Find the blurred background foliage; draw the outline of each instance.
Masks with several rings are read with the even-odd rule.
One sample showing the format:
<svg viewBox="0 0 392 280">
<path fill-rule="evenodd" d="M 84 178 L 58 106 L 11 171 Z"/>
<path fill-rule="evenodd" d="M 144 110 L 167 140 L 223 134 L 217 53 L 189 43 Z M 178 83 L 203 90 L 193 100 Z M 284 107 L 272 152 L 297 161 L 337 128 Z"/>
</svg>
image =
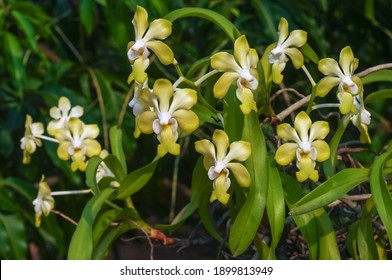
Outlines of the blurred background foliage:
<svg viewBox="0 0 392 280">
<path fill-rule="evenodd" d="M 44 173 L 53 190 L 80 189 L 85 188 L 84 174 L 71 172 L 69 163 L 59 160 L 56 154 L 56 146 L 46 143 L 32 157 L 32 162 L 26 166 L 22 164 L 22 152 L 19 146 L 24 133 L 25 115 L 30 114 L 34 121 L 49 122 L 49 109 L 56 105 L 60 96 L 67 96 L 73 105 L 82 105 L 85 109 L 83 120 L 87 123 L 98 123 L 101 130 L 101 143 L 108 147 L 107 138 L 108 128 L 119 123 L 124 131 L 124 144 L 129 166 L 139 167 L 150 161 L 154 155 L 155 140 L 150 137 L 142 137 L 137 141 L 133 138 L 134 122 L 131 110 L 126 108 L 130 97 L 130 88 L 126 81 L 131 69 L 126 56 L 126 43 L 134 38 L 134 32 L 131 22 L 137 4 L 148 10 L 150 19 L 163 17 L 171 11 L 181 7 L 201 7 L 211 9 L 229 18 L 247 38 L 251 46 L 256 47 L 260 55 L 268 45 L 277 39 L 277 26 L 281 16 L 288 20 L 291 29 L 302 29 L 308 31 L 308 42 L 320 57 L 337 57 L 343 47 L 350 45 L 360 64 L 358 72 L 371 66 L 392 61 L 392 0 L 296 0 L 253 0 L 249 1 L 231 0 L 175 0 L 171 1 L 151 0 L 44 0 L 35 1 L 14 0 L 0 0 L 0 160 L 0 258 L 5 259 L 65 259 L 69 242 L 75 228 L 73 224 L 54 214 L 44 219 L 42 227 L 37 230 L 34 226 L 34 210 L 32 204 L 37 192 L 36 184 Z M 172 35 L 165 41 L 171 46 L 182 69 L 186 72 L 195 59 L 209 56 L 219 50 L 232 48 L 232 42 L 212 23 L 196 18 L 175 21 Z M 175 157 L 167 156 L 160 165 L 158 175 L 134 200 L 143 216 L 152 223 L 168 223 L 171 179 Z M 369 109 L 373 117 L 371 131 L 373 142 L 370 148 L 374 157 L 391 137 L 392 106 L 383 101 L 373 103 Z M 56 197 L 56 208 L 77 221 L 87 197 L 82 196 Z M 181 163 L 179 181 L 181 188 L 177 206 L 180 210 L 189 198 L 189 182 L 194 161 Z M 176 72 L 172 66 L 164 69 L 158 62 L 149 67 L 149 77 L 176 79 Z M 285 70 L 286 86 L 303 85 L 305 78 L 302 72 L 294 70 L 290 63 Z M 309 69 L 315 77 L 321 77 L 315 65 L 310 65 Z M 382 89 L 385 85 L 373 84 L 366 88 L 372 91 Z M 365 165 L 373 159 L 367 152 L 361 160 Z M 274 104 L 279 111 L 286 104 Z M 383 136 L 378 136 L 376 131 L 383 131 Z M 188 153 L 195 154 L 191 145 Z"/>
</svg>

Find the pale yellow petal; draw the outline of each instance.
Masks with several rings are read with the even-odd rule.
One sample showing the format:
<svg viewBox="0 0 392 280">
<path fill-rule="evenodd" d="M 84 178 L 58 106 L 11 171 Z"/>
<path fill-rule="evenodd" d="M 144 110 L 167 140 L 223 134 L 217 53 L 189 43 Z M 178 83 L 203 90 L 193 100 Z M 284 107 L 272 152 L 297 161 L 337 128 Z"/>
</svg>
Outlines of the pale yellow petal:
<svg viewBox="0 0 392 280">
<path fill-rule="evenodd" d="M 314 141 L 312 140 L 324 139 L 328 134 L 330 130 L 329 125 L 329 123 L 325 121 L 316 121 L 318 122 L 313 123 L 310 129 L 309 143 L 310 142 Z"/>
<path fill-rule="evenodd" d="M 225 173 L 222 173 L 219 177 L 215 179 L 215 189 L 214 189 L 216 197 L 218 200 L 220 202 L 225 205 L 226 204 L 227 204 L 230 197 L 230 196 L 227 192 L 227 190 L 230 186 L 230 182 L 228 178 L 227 179 Z"/>
<path fill-rule="evenodd" d="M 302 54 L 298 49 L 294 48 L 286 48 L 284 52 L 289 56 L 295 68 L 298 69 L 302 67 L 304 63 L 304 59 Z"/>
<path fill-rule="evenodd" d="M 283 44 L 283 46 L 287 47 L 294 46 L 298 48 L 303 46 L 306 43 L 307 39 L 307 32 L 306 32 L 302 30 L 295 30 L 290 33 L 288 38 L 287 39 Z"/>
<path fill-rule="evenodd" d="M 197 93 L 194 89 L 185 88 L 183 89 L 177 90 L 174 94 L 170 107 L 170 112 L 173 112 L 179 109 L 184 109 L 188 110 L 192 108 L 197 102 Z"/>
<path fill-rule="evenodd" d="M 340 113 L 344 115 L 349 113 L 352 111 L 353 103 L 353 98 L 352 94 L 347 92 L 343 92 L 341 98 L 341 102 L 339 107 Z"/>
<path fill-rule="evenodd" d="M 287 141 L 292 141 L 298 143 L 300 143 L 301 142 L 296 131 L 293 127 L 286 123 L 284 123 L 277 126 L 277 134 L 282 140 Z"/>
<path fill-rule="evenodd" d="M 337 76 L 341 78 L 344 76 L 339 66 L 337 61 L 333 59 L 329 58 L 324 58 L 319 61 L 318 66 L 319 71 L 321 72 L 325 75 L 335 74 Z"/>
<path fill-rule="evenodd" d="M 225 131 L 218 129 L 216 129 L 213 134 L 212 140 L 215 145 L 217 150 L 217 154 L 216 159 L 217 161 L 221 161 L 226 157 L 227 149 L 229 145 L 229 139 Z"/>
<path fill-rule="evenodd" d="M 62 141 L 64 142 L 60 142 L 60 143 L 57 150 L 57 154 L 60 159 L 64 160 L 68 160 L 70 157 L 68 150 L 71 145 L 71 143 L 67 141 Z"/>
<path fill-rule="evenodd" d="M 245 141 L 236 141 L 232 143 L 231 143 L 229 148 L 229 152 L 224 160 L 227 164 L 233 160 L 242 161 L 246 161 L 244 160 L 248 159 L 251 154 L 251 145 L 249 142 Z"/>
<path fill-rule="evenodd" d="M 176 119 L 178 123 L 178 126 L 183 130 L 187 132 L 192 132 L 198 128 L 199 126 L 199 119 L 197 115 L 192 111 L 188 110 L 180 109 L 173 113 L 172 117 Z"/>
<path fill-rule="evenodd" d="M 282 17 L 280 20 L 278 27 L 279 32 L 279 36 L 278 40 L 277 45 L 280 45 L 285 41 L 288 36 L 288 23 L 286 19 Z"/>
<path fill-rule="evenodd" d="M 309 178 L 310 179 L 315 182 L 317 182 L 319 180 L 319 176 L 318 171 L 314 169 L 314 164 L 312 160 L 313 159 L 307 158 L 302 158 L 297 165 L 300 171 L 296 172 L 297 181 L 302 182 Z"/>
<path fill-rule="evenodd" d="M 68 98 L 63 96 L 59 99 L 58 106 L 61 112 L 63 112 L 63 114 L 68 114 L 69 110 L 71 109 L 71 105 L 69 100 Z"/>
<path fill-rule="evenodd" d="M 296 116 L 294 124 L 295 128 L 298 133 L 301 140 L 304 141 L 308 141 L 309 137 L 308 132 L 309 134 L 309 130 L 312 124 L 312 122 L 309 116 L 303 111 L 302 111 Z"/>
<path fill-rule="evenodd" d="M 249 68 L 254 69 L 258 68 L 257 67 L 257 63 L 259 62 L 259 57 L 257 52 L 256 49 L 252 48 L 251 48 L 247 57 Z"/>
<path fill-rule="evenodd" d="M 73 118 L 68 121 L 68 127 L 74 139 L 75 138 L 80 138 L 81 134 L 82 135 L 84 128 L 84 124 L 80 119 L 76 118 Z"/>
<path fill-rule="evenodd" d="M 151 49 L 155 54 L 158 58 L 161 63 L 165 65 L 167 65 L 172 64 L 174 60 L 174 56 L 173 52 L 170 47 L 166 44 L 160 41 L 156 40 L 152 41 L 150 41 L 146 43 L 147 48 Z"/>
<path fill-rule="evenodd" d="M 154 112 L 150 111 L 146 111 L 137 117 L 137 126 L 138 128 L 142 133 L 149 134 L 153 133 L 153 122 L 156 118 L 157 120 L 157 114 Z"/>
<path fill-rule="evenodd" d="M 156 95 L 159 100 L 159 106 L 160 110 L 164 112 L 168 112 L 169 110 L 170 105 L 170 101 L 174 93 L 173 87 L 170 81 L 166 79 L 160 79 L 156 80 L 153 86 L 153 91 L 154 95 Z"/>
<path fill-rule="evenodd" d="M 341 50 L 339 58 L 339 63 L 342 69 L 344 74 L 347 76 L 351 76 L 351 66 L 354 61 L 354 56 L 351 47 L 347 46 Z"/>
<path fill-rule="evenodd" d="M 141 57 L 137 59 L 136 59 L 132 65 L 133 72 L 133 76 L 136 82 L 140 83 L 141 85 L 146 80 L 148 76 L 145 71 L 146 70 L 149 64 L 149 60 L 148 59 L 144 59 Z"/>
<path fill-rule="evenodd" d="M 236 72 L 225 72 L 217 81 L 214 86 L 213 91 L 215 97 L 219 99 L 220 99 L 224 98 L 233 82 L 239 78 L 239 74 Z"/>
<path fill-rule="evenodd" d="M 287 64 L 283 62 L 281 63 L 277 62 L 272 65 L 272 79 L 275 84 L 280 84 L 283 80 L 283 75 L 281 73 L 284 69 L 286 65 Z"/>
<path fill-rule="evenodd" d="M 211 67 L 221 72 L 225 72 L 232 71 L 239 72 L 242 70 L 241 69 L 235 60 L 233 55 L 230 54 L 226 52 L 221 52 L 214 54 L 211 58 Z"/>
<path fill-rule="evenodd" d="M 250 175 L 247 169 L 240 163 L 232 163 L 234 162 L 226 164 L 227 168 L 231 170 L 236 180 L 241 187 L 247 187 L 250 185 L 251 181 Z"/>
<path fill-rule="evenodd" d="M 296 156 L 296 151 L 299 146 L 295 143 L 285 143 L 278 148 L 276 152 L 275 157 L 276 162 L 280 165 L 285 166 L 294 161 Z"/>
<path fill-rule="evenodd" d="M 244 34 L 236 39 L 234 46 L 234 55 L 237 60 L 243 69 L 249 68 L 247 58 L 249 50 L 249 45 Z"/>
<path fill-rule="evenodd" d="M 164 126 L 159 136 L 160 142 L 157 152 L 159 157 L 163 157 L 166 153 L 169 153 L 173 155 L 179 155 L 180 153 L 180 146 L 176 141 L 177 139 L 170 126 Z"/>
<path fill-rule="evenodd" d="M 145 32 L 148 27 L 148 16 L 147 12 L 143 7 L 139 6 L 137 6 L 136 11 L 134 15 L 134 18 L 132 22 L 134 26 L 135 30 L 135 36 L 137 39 L 141 39 L 143 36 Z"/>
<path fill-rule="evenodd" d="M 325 161 L 326 160 L 330 157 L 330 149 L 328 144 L 323 140 L 317 140 L 312 143 L 312 147 L 313 147 L 317 150 L 317 154 L 316 161 L 321 162 Z"/>
<path fill-rule="evenodd" d="M 257 112 L 257 108 L 256 103 L 254 100 L 254 98 L 253 94 L 251 90 L 247 88 L 243 88 L 245 89 L 237 89 L 236 94 L 237 92 L 237 97 L 241 100 L 242 104 L 241 103 L 240 108 L 242 112 L 244 115 L 248 115 L 252 110 L 256 112 Z"/>
<path fill-rule="evenodd" d="M 82 143 L 86 145 L 86 156 L 91 157 L 97 155 L 99 155 L 101 151 L 101 146 L 99 142 L 95 140 L 87 139 Z"/>
<path fill-rule="evenodd" d="M 316 90 L 316 94 L 321 97 L 323 97 L 328 93 L 329 93 L 332 88 L 336 86 L 340 83 L 341 79 L 337 77 L 323 77 L 325 78 L 321 79 L 317 85 Z"/>
<path fill-rule="evenodd" d="M 169 21 L 165 19 L 157 19 L 152 21 L 148 30 L 143 38 L 145 41 L 149 41 L 152 39 L 158 39 L 162 40 L 167 38 L 172 32 L 172 23 Z"/>
<path fill-rule="evenodd" d="M 211 141 L 204 139 L 195 142 L 195 150 L 199 153 L 200 153 L 204 156 L 203 161 L 204 166 L 207 171 L 211 166 L 215 165 L 216 157 L 215 152 L 215 148 L 214 144 Z"/>
<path fill-rule="evenodd" d="M 92 139 L 96 138 L 99 134 L 99 129 L 98 125 L 94 124 L 89 124 L 91 125 L 84 125 L 83 129 L 82 138 L 84 139 L 88 139 L 86 138 Z"/>
</svg>

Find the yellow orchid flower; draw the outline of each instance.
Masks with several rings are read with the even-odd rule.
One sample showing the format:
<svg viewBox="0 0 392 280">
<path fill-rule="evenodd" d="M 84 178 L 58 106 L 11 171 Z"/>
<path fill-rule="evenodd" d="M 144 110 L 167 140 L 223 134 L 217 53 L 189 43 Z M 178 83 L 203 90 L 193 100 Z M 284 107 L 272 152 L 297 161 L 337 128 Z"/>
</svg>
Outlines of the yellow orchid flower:
<svg viewBox="0 0 392 280">
<path fill-rule="evenodd" d="M 371 115 L 363 106 L 359 106 L 358 102 L 353 102 L 357 104 L 357 111 L 358 113 L 353 115 L 351 118 L 352 123 L 357 127 L 361 135 L 360 136 L 360 141 L 363 143 L 371 143 L 371 140 L 368 131 L 368 125 L 370 124 L 371 120 Z"/>
<path fill-rule="evenodd" d="M 176 142 L 178 138 L 178 128 L 179 128 L 188 133 L 192 132 L 199 127 L 199 120 L 196 114 L 191 109 L 197 102 L 197 94 L 195 90 L 186 88 L 184 89 L 179 89 L 175 91 L 170 81 L 165 79 L 159 79 L 154 83 L 152 92 L 148 89 L 143 90 L 142 94 L 146 99 L 150 94 L 150 97 L 154 106 L 154 110 L 145 111 L 138 116 L 137 121 L 138 129 L 143 133 L 148 134 L 155 133 L 160 143 L 157 152 L 159 157 L 163 157 L 166 153 L 170 153 L 174 155 L 180 155 L 180 145 Z"/>
<path fill-rule="evenodd" d="M 316 88 L 316 92 L 318 96 L 323 97 L 330 92 L 333 87 L 338 86 L 338 98 L 340 102 L 340 106 L 339 107 L 341 114 L 346 114 L 350 112 L 357 113 L 356 107 L 354 103 L 354 97 L 362 93 L 362 82 L 360 78 L 352 75 L 358 66 L 358 59 L 354 57 L 352 50 L 349 46 L 347 46 L 341 50 L 339 58 L 339 63 L 335 60 L 331 58 L 325 58 L 320 60 L 318 65 L 319 71 L 328 76 L 321 79 Z"/>
<path fill-rule="evenodd" d="M 327 160 L 330 155 L 330 150 L 328 144 L 323 140 L 329 132 L 329 124 L 324 121 L 318 121 L 312 124 L 311 120 L 305 112 L 300 112 L 296 117 L 294 123 L 294 128 L 288 124 L 280 124 L 277 128 L 277 135 L 283 140 L 288 142 L 282 145 L 277 149 L 275 157 L 277 163 L 284 166 L 287 165 L 296 159 L 296 165 L 299 170 L 296 175 L 298 181 L 302 182 L 309 178 L 315 182 L 319 180 L 319 175 L 317 170 L 315 170 L 315 161 L 321 162 Z"/>
<path fill-rule="evenodd" d="M 248 187 L 251 181 L 249 171 L 240 163 L 231 161 L 244 161 L 251 155 L 251 143 L 244 141 L 237 141 L 233 142 L 229 145 L 229 140 L 227 134 L 222 130 L 215 130 L 212 138 L 212 142 L 206 139 L 195 142 L 195 149 L 204 156 L 203 163 L 206 170 L 208 170 L 208 176 L 213 182 L 213 190 L 210 198 L 210 202 L 217 200 L 226 205 L 230 197 L 230 196 L 227 192 L 231 184 L 231 181 L 229 177 L 230 171 L 232 171 L 236 180 L 241 187 Z M 227 148 L 229 148 L 229 152 L 227 153 Z"/>
<path fill-rule="evenodd" d="M 44 176 L 43 175 L 41 181 L 39 184 L 39 188 L 37 197 L 33 202 L 35 213 L 35 225 L 36 227 L 40 227 L 41 223 L 41 217 L 43 213 L 46 216 L 48 216 L 53 208 L 54 208 L 55 203 L 54 199 L 51 194 L 51 190 L 49 186 L 44 180 Z"/>
<path fill-rule="evenodd" d="M 160 41 L 167 38 L 172 32 L 172 23 L 165 19 L 157 19 L 148 24 L 148 12 L 143 8 L 138 5 L 132 22 L 135 32 L 135 41 L 128 42 L 127 55 L 133 70 L 128 79 L 129 84 L 133 79 L 137 82 L 141 84 L 146 80 L 147 76 L 145 71 L 149 65 L 149 50 L 152 50 L 158 58 L 162 64 L 167 65 L 173 63 L 174 59 L 174 55 L 171 49 L 164 43 Z"/>
<path fill-rule="evenodd" d="M 76 118 L 71 118 L 68 122 L 67 128 L 60 129 L 56 131 L 55 137 L 59 142 L 57 153 L 60 159 L 65 160 L 72 159 L 71 168 L 72 172 L 78 170 L 85 171 L 87 165 L 86 160 L 86 156 L 91 157 L 95 155 L 99 155 L 101 151 L 101 147 L 98 141 L 94 140 L 99 134 L 99 129 L 97 125 L 85 125 L 80 119 Z"/>
<path fill-rule="evenodd" d="M 298 49 L 306 43 L 307 39 L 307 33 L 302 30 L 295 30 L 289 33 L 288 32 L 288 23 L 286 19 L 282 17 L 279 23 L 278 30 L 279 28 L 279 35 L 277 44 L 275 48 L 271 50 L 269 57 L 269 61 L 272 65 L 272 79 L 274 83 L 278 84 L 282 82 L 283 78 L 282 72 L 284 69 L 288 60 L 290 58 L 295 68 L 298 69 L 302 67 L 304 63 L 304 59 L 302 53 Z"/>
<path fill-rule="evenodd" d="M 26 115 L 25 128 L 25 132 L 24 137 L 19 141 L 21 142 L 20 146 L 23 151 L 23 163 L 26 164 L 30 163 L 31 158 L 30 155 L 34 153 L 36 150 L 37 145 L 38 147 L 42 146 L 42 141 L 37 137 L 40 137 L 44 132 L 44 128 L 42 123 L 38 122 L 32 123 L 32 119 L 30 115 Z"/>
<path fill-rule="evenodd" d="M 236 97 L 243 103 L 239 106 L 244 114 L 249 114 L 252 110 L 257 111 L 257 109 L 252 90 L 258 89 L 258 76 L 257 72 L 258 54 L 254 48 L 250 48 L 245 36 L 241 35 L 235 42 L 234 47 L 234 56 L 226 52 L 221 52 L 214 54 L 211 58 L 211 67 L 221 72 L 224 72 L 215 84 L 213 90 L 215 97 L 221 99 L 226 95 L 231 85 L 235 81 L 237 81 Z"/>
<path fill-rule="evenodd" d="M 76 106 L 71 108 L 71 104 L 68 98 L 66 97 L 61 97 L 58 103 L 58 107 L 52 107 L 50 110 L 50 116 L 55 120 L 53 120 L 48 124 L 47 128 L 48 134 L 54 136 L 57 129 L 59 129 L 64 128 L 67 124 L 69 119 L 72 118 L 78 118 L 82 116 L 84 111 L 82 106 Z"/>
</svg>

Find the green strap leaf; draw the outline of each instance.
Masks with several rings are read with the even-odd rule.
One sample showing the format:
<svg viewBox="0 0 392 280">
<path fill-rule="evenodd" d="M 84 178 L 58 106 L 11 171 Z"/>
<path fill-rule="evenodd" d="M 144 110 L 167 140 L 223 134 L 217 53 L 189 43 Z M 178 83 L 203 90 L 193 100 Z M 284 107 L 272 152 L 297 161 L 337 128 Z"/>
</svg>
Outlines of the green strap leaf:
<svg viewBox="0 0 392 280">
<path fill-rule="evenodd" d="M 4 60 L 8 70 L 12 78 L 16 88 L 18 89 L 18 93 L 21 98 L 23 86 L 25 74 L 25 69 L 23 65 L 22 58 L 22 50 L 18 40 L 13 34 L 6 32 L 3 38 L 3 42 Z"/>
<path fill-rule="evenodd" d="M 214 23 L 222 29 L 232 41 L 239 37 L 241 34 L 234 24 L 225 17 L 218 13 L 208 9 L 191 7 L 189 8 L 183 8 L 175 10 L 166 15 L 165 18 L 170 21 L 173 22 L 178 19 L 182 18 L 191 17 L 198 17 L 206 19 Z"/>
<path fill-rule="evenodd" d="M 87 35 L 91 35 L 94 25 L 94 9 L 95 1 L 93 0 L 81 0 L 79 6 L 80 19 L 84 28 L 85 28 Z"/>
<path fill-rule="evenodd" d="M 125 156 L 122 143 L 122 130 L 117 126 L 113 126 L 110 130 L 110 139 L 111 151 L 118 159 L 125 173 L 127 170 Z"/>
<path fill-rule="evenodd" d="M 374 207 L 373 199 L 368 199 L 362 211 L 361 217 L 359 221 L 358 229 L 357 234 L 357 239 L 358 253 L 361 260 L 378 260 L 379 257 L 375 240 L 374 241 L 372 222 L 372 211 Z"/>
<path fill-rule="evenodd" d="M 324 206 L 342 197 L 349 191 L 361 183 L 369 180 L 369 169 L 363 168 L 349 168 L 342 170 L 338 173 L 320 185 L 297 202 L 291 210 L 291 215 L 297 215 L 309 212 L 316 209 Z"/>
<path fill-rule="evenodd" d="M 37 45 L 35 37 L 35 31 L 33 25 L 32 25 L 27 17 L 21 13 L 15 10 L 14 9 L 11 13 L 12 15 L 15 19 L 19 28 L 23 31 L 27 39 L 27 41 L 30 47 L 33 51 L 37 51 Z"/>
<path fill-rule="evenodd" d="M 384 89 L 372 93 L 368 95 L 365 99 L 365 104 L 368 104 L 378 100 L 387 99 L 392 98 L 392 89 Z"/>
<path fill-rule="evenodd" d="M 104 190 L 100 193 L 91 198 L 84 208 L 82 215 L 79 221 L 70 243 L 68 254 L 68 259 L 73 260 L 87 260 L 92 258 L 93 246 L 93 225 L 96 218 L 104 203 L 113 193 L 116 190 L 109 188 Z"/>
<path fill-rule="evenodd" d="M 374 72 L 369 74 L 362 78 L 363 85 L 364 84 L 365 84 L 377 82 L 384 82 L 384 81 L 388 82 L 392 82 L 392 70 L 379 70 L 381 71 Z"/>
<path fill-rule="evenodd" d="M 243 140 L 251 143 L 252 151 L 251 155 L 245 163 L 251 178 L 251 183 L 249 187 L 249 194 L 246 202 L 239 212 L 233 224 L 229 238 L 229 247 L 233 255 L 237 256 L 245 251 L 254 239 L 261 221 L 265 208 L 268 184 L 267 151 L 264 136 L 260 127 L 260 126 L 256 112 L 252 112 L 245 117 L 244 125 Z"/>
<path fill-rule="evenodd" d="M 297 225 L 304 238 L 304 239 L 308 246 L 309 250 L 310 259 L 314 260 L 318 259 L 319 251 L 319 243 L 318 245 L 319 237 L 318 227 L 313 212 L 309 212 L 301 215 L 292 216 L 296 225 Z M 290 210 L 292 209 L 294 204 L 304 196 L 301 185 L 292 177 L 286 174 L 282 173 L 281 178 L 283 184 L 284 190 L 285 200 L 287 205 Z"/>
<path fill-rule="evenodd" d="M 0 247 L 0 251 L 1 259 L 26 259 L 27 255 L 27 242 L 25 228 L 22 218 L 18 215 L 4 215 L 0 213 L 0 240 L 1 244 Z"/>
<path fill-rule="evenodd" d="M 121 183 L 118 189 L 118 193 L 117 198 L 119 199 L 123 199 L 128 197 L 140 190 L 150 179 L 154 173 L 160 158 L 156 157 L 151 163 L 136 170 L 127 175 Z"/>
<path fill-rule="evenodd" d="M 98 194 L 100 192 L 96 179 L 96 172 L 98 167 L 101 163 L 104 160 L 98 156 L 94 156 L 89 159 L 88 164 L 86 170 L 86 185 L 92 190 L 94 194 Z"/>
<path fill-rule="evenodd" d="M 268 259 L 276 259 L 275 250 L 280 240 L 284 228 L 285 218 L 285 209 L 284 196 L 281 178 L 275 163 L 274 157 L 269 155 L 268 160 L 268 189 L 267 194 L 266 209 L 271 229 L 272 241 Z"/>
<path fill-rule="evenodd" d="M 388 235 L 390 242 L 392 242 L 392 221 L 391 217 L 392 209 L 392 198 L 385 181 L 383 172 L 385 164 L 392 156 L 392 142 L 390 142 L 388 150 L 384 153 L 376 158 L 370 171 L 370 186 L 372 195 L 376 208 L 381 219 L 384 225 Z"/>
</svg>

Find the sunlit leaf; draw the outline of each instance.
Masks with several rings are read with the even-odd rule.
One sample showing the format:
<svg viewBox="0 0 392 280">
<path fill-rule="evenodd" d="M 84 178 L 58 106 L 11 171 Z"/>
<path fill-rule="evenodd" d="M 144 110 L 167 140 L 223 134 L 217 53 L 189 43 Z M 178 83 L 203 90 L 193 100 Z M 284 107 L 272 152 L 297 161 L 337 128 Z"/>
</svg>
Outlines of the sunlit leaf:
<svg viewBox="0 0 392 280">
<path fill-rule="evenodd" d="M 317 187 L 297 202 L 291 210 L 290 214 L 295 215 L 302 214 L 324 206 L 342 197 L 349 191 L 358 185 L 368 180 L 369 180 L 369 169 L 363 168 L 349 168 L 342 170 Z"/>
<path fill-rule="evenodd" d="M 252 152 L 251 155 L 245 163 L 251 177 L 251 183 L 249 187 L 249 193 L 246 202 L 239 212 L 233 224 L 229 238 L 229 247 L 233 255 L 239 255 L 245 251 L 254 239 L 255 236 L 260 224 L 265 208 L 268 183 L 268 178 L 267 155 L 265 140 L 257 116 L 256 112 L 252 112 L 245 117 L 244 126 L 244 130 L 242 139 L 251 143 Z"/>
<path fill-rule="evenodd" d="M 135 170 L 127 175 L 120 184 L 120 187 L 118 188 L 118 192 L 117 199 L 123 199 L 130 196 L 140 190 L 150 179 L 154 173 L 160 158 L 155 158 L 151 163 L 136 170 Z"/>
<path fill-rule="evenodd" d="M 75 231 L 72 237 L 69 247 L 68 255 L 68 259 L 73 260 L 87 260 L 92 258 L 93 246 L 93 225 L 95 220 L 105 201 L 112 195 L 115 190 L 110 188 L 104 190 L 100 193 L 91 198 L 84 208 L 82 214 Z"/>
<path fill-rule="evenodd" d="M 392 89 L 384 89 L 372 93 L 368 95 L 365 99 L 365 104 L 368 104 L 378 100 L 387 99 L 388 99 L 392 98 Z"/>
<path fill-rule="evenodd" d="M 206 19 L 214 23 L 220 27 L 227 35 L 232 41 L 236 41 L 234 40 L 241 35 L 241 34 L 232 22 L 220 14 L 211 10 L 202 8 L 197 8 L 193 7 L 191 8 L 181 8 L 173 11 L 166 15 L 165 18 L 172 22 L 178 19 L 188 17 L 198 17 Z"/>
</svg>

